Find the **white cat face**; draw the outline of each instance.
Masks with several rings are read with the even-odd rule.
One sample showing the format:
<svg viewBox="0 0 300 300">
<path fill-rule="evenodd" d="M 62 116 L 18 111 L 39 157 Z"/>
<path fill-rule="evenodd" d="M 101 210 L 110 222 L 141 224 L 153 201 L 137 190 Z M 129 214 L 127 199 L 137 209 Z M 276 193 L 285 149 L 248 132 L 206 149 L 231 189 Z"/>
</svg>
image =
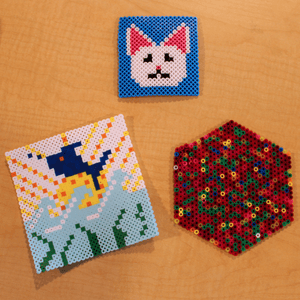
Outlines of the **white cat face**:
<svg viewBox="0 0 300 300">
<path fill-rule="evenodd" d="M 136 27 L 133 23 L 130 28 L 127 29 L 127 54 L 131 56 L 131 78 L 135 80 L 141 87 L 158 86 L 176 86 L 186 78 L 186 53 L 189 53 L 189 28 L 183 24 L 176 29 L 158 46 L 153 42 Z"/>
<path fill-rule="evenodd" d="M 142 86 L 177 86 L 186 76 L 186 55 L 181 53 L 176 46 L 153 46 L 151 47 L 141 47 L 131 59 L 131 78 L 133 79 Z"/>
</svg>

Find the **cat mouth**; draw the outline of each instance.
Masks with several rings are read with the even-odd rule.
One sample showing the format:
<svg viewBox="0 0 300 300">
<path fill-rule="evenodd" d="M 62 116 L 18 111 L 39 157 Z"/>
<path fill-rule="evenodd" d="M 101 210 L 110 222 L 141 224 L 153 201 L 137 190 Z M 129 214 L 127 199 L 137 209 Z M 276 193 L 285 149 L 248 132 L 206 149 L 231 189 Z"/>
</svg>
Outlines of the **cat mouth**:
<svg viewBox="0 0 300 300">
<path fill-rule="evenodd" d="M 161 73 L 161 71 L 159 68 L 157 71 L 156 69 L 156 73 L 152 73 L 148 74 L 148 79 L 161 78 L 170 78 L 170 74 L 168 73 Z"/>
</svg>

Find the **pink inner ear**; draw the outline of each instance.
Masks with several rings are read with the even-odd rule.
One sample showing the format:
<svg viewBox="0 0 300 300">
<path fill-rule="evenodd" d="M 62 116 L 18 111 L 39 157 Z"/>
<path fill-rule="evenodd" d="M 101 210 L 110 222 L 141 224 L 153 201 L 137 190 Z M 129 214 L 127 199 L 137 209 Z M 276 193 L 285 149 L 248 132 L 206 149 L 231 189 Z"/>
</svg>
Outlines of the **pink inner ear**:
<svg viewBox="0 0 300 300">
<path fill-rule="evenodd" d="M 152 43 L 148 41 L 145 37 L 136 30 L 134 29 L 136 28 L 131 28 L 130 35 L 130 51 L 131 55 L 135 55 L 136 52 L 139 51 L 140 47 L 151 47 L 152 45 Z"/>
<path fill-rule="evenodd" d="M 187 52 L 187 38 L 186 29 L 187 28 L 183 27 L 175 33 L 168 41 L 164 43 L 164 46 L 175 46 L 182 51 L 182 53 L 186 54 Z"/>
</svg>

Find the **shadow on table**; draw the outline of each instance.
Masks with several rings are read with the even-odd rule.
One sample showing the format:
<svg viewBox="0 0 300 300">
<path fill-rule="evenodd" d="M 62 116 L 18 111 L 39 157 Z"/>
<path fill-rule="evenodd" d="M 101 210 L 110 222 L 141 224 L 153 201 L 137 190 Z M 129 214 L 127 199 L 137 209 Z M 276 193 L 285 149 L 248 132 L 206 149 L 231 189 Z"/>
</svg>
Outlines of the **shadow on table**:
<svg viewBox="0 0 300 300">
<path fill-rule="evenodd" d="M 271 238 L 278 235 L 284 230 L 293 226 L 293 223 L 299 221 L 298 213 L 298 209 L 297 205 L 294 205 L 294 222 L 292 222 L 288 225 L 271 234 L 268 238 L 263 239 L 245 252 L 243 252 L 237 256 L 228 253 L 210 242 L 195 234 L 190 232 L 181 226 L 173 224 L 178 228 L 179 234 L 190 236 L 198 241 L 199 245 L 203 245 L 203 247 L 209 247 L 213 251 L 218 251 L 222 255 L 226 256 L 234 261 L 238 259 L 254 249 L 263 244 Z M 183 141 L 173 148 L 171 149 L 171 153 L 172 159 L 174 156 L 175 149 L 185 144 L 193 143 L 197 139 L 202 137 L 219 127 L 230 121 L 229 119 L 220 121 L 220 122 L 213 127 L 206 130 L 202 132 L 200 132 L 198 136 L 191 140 L 187 140 Z M 297 182 L 296 177 L 297 172 L 294 153 L 291 156 L 291 161 L 293 178 L 293 182 Z M 297 199 L 298 194 L 297 190 L 293 189 L 293 199 Z M 174 210 L 174 205 L 172 201 L 170 209 Z M 172 177 L 172 185 L 171 184 L 172 192 L 173 194 L 173 184 L 174 182 Z M 172 175 L 173 177 L 173 163 L 172 165 Z"/>
<path fill-rule="evenodd" d="M 158 192 L 154 187 L 151 179 L 143 162 L 142 157 L 138 149 L 138 144 L 135 139 L 134 126 L 134 117 L 126 117 L 126 123 L 130 136 L 143 176 L 150 199 L 154 212 L 159 232 L 159 236 L 123 248 L 116 251 L 113 251 L 105 254 L 106 257 L 125 254 L 146 253 L 151 254 L 155 249 L 155 242 L 173 237 L 179 234 L 179 232 L 175 226 L 173 226 L 173 208 L 171 211 L 167 211 L 163 204 Z M 76 263 L 60 268 L 39 274 L 37 274 L 35 268 L 30 249 L 28 243 L 26 243 L 31 264 L 34 282 L 36 289 L 39 289 L 45 285 L 62 276 L 75 268 L 92 260 L 101 259 L 102 256 L 93 257 L 80 262 Z M 172 171 L 172 161 L 165 164 Z M 172 181 L 172 175 L 170 172 L 170 176 L 167 180 L 168 183 Z M 101 120 L 106 118 L 109 116 L 101 116 Z M 171 184 L 169 184 L 170 189 L 172 190 Z M 24 228 L 24 233 L 27 238 L 26 233 Z"/>
<path fill-rule="evenodd" d="M 123 102 L 139 104 L 152 103 L 177 102 L 182 101 L 193 100 L 198 98 L 198 96 L 149 96 L 139 97 L 119 98 L 118 95 L 118 71 L 119 66 L 118 51 L 116 46 L 116 49 L 114 55 L 115 58 L 114 63 L 114 70 L 113 81 L 117 84 L 114 84 L 114 94 L 118 97 L 118 101 Z M 205 48 L 203 32 L 202 26 L 200 21 L 198 18 L 198 45 L 199 51 L 198 49 L 199 71 L 199 96 L 203 96 L 204 84 L 205 60 Z M 118 24 L 119 20 L 116 20 L 114 28 L 115 28 L 114 33 L 116 42 L 118 38 Z"/>
</svg>

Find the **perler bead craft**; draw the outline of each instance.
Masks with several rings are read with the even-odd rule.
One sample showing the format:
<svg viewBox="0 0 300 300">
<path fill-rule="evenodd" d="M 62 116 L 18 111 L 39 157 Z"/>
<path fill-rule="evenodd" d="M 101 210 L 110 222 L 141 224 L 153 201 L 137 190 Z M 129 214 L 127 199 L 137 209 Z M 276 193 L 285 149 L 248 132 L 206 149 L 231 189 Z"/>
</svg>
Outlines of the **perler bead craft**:
<svg viewBox="0 0 300 300">
<path fill-rule="evenodd" d="M 175 150 L 174 165 L 174 190 L 175 198 L 174 215 L 176 223 L 229 253 L 236 256 L 266 238 L 293 221 L 293 199 L 291 161 L 290 153 L 233 121 L 231 121 L 192 143 L 181 146 Z"/>
<path fill-rule="evenodd" d="M 119 58 L 119 97 L 131 97 L 161 95 L 199 95 L 198 46 L 197 18 L 193 17 L 122 17 L 119 22 L 118 42 Z"/>
<path fill-rule="evenodd" d="M 121 248 L 157 236 L 158 232 L 154 215 L 139 165 L 126 126 L 123 115 L 114 117 L 79 128 L 6 153 L 6 157 L 15 187 L 36 270 L 39 273 L 60 267 Z"/>
</svg>

